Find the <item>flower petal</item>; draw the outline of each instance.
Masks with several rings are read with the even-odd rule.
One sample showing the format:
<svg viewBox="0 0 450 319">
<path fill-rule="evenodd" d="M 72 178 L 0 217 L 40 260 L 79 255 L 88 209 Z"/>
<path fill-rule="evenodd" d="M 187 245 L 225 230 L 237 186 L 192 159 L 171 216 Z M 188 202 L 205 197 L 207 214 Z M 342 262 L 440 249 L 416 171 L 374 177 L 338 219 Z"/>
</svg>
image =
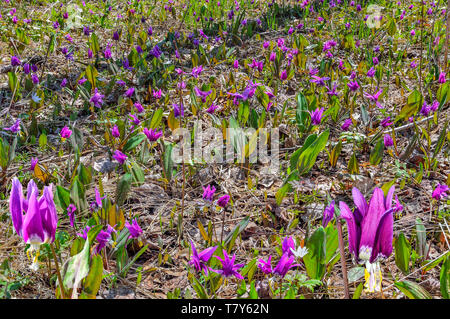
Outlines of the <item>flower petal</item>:
<svg viewBox="0 0 450 319">
<path fill-rule="evenodd" d="M 29 197 L 28 210 L 24 220 L 23 227 L 23 238 L 26 243 L 37 244 L 43 243 L 45 239 L 44 230 L 42 224 L 42 220 L 36 196 L 36 191 L 33 189 Z"/>
<path fill-rule="evenodd" d="M 369 207 L 362 193 L 355 187 L 354 186 L 352 190 L 353 200 L 354 202 L 356 207 L 357 207 L 362 216 L 363 219 L 366 214 L 367 214 Z"/>
<path fill-rule="evenodd" d="M 340 216 L 346 220 L 347 224 L 348 233 L 349 247 L 350 252 L 354 254 L 357 260 L 358 258 L 359 246 L 361 234 L 361 230 L 359 225 L 357 224 L 353 214 L 347 205 L 347 204 L 341 201 L 339 204 L 341 214 Z"/>
<path fill-rule="evenodd" d="M 393 248 L 392 244 L 393 240 L 393 221 L 394 223 L 393 214 L 393 208 L 387 210 L 381 218 L 377 230 L 375 240 L 370 260 L 371 264 L 379 258 L 387 258 L 391 255 Z"/>
<path fill-rule="evenodd" d="M 10 205 L 10 211 L 13 225 L 16 231 L 16 233 L 22 236 L 23 216 L 22 211 L 23 213 L 23 204 L 22 206 L 23 198 L 23 193 L 22 186 L 20 182 L 17 177 L 13 178 L 10 199 L 9 203 Z"/>
</svg>

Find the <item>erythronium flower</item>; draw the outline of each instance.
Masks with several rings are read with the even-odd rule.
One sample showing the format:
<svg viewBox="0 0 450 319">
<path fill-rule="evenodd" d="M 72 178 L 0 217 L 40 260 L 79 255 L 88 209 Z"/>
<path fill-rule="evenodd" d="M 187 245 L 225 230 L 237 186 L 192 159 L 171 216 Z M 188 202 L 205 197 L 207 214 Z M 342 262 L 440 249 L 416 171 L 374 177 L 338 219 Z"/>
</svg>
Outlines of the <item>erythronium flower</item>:
<svg viewBox="0 0 450 319">
<path fill-rule="evenodd" d="M 69 217 L 71 227 L 74 227 L 74 219 L 75 215 L 74 213 L 76 210 L 76 206 L 74 204 L 70 204 L 67 208 L 67 214 Z"/>
<path fill-rule="evenodd" d="M 184 117 L 184 108 L 183 104 L 178 104 L 174 103 L 173 105 L 174 117 L 177 118 L 181 116 L 182 117 Z"/>
<path fill-rule="evenodd" d="M 223 196 L 218 199 L 217 203 L 220 207 L 225 208 L 227 205 L 230 199 L 230 196 L 226 194 L 226 195 Z"/>
<path fill-rule="evenodd" d="M 215 105 L 213 102 L 210 107 L 205 111 L 208 113 L 213 114 L 218 107 L 218 105 Z"/>
<path fill-rule="evenodd" d="M 36 166 L 38 162 L 38 158 L 31 158 L 30 165 L 30 171 L 34 171 L 35 167 Z"/>
<path fill-rule="evenodd" d="M 383 191 L 379 188 L 375 188 L 370 201 L 369 205 L 361 193 L 357 188 L 352 188 L 353 199 L 356 207 L 353 214 L 345 202 L 340 202 L 339 204 L 342 218 L 346 220 L 348 229 L 349 249 L 354 256 L 357 263 L 366 263 L 366 287 L 368 292 L 380 291 L 381 287 L 381 273 L 378 266 L 374 265 L 378 263 L 380 259 L 384 259 L 390 256 L 392 252 L 393 228 L 393 210 L 392 203 L 395 186 L 391 186 L 385 199 Z"/>
<path fill-rule="evenodd" d="M 108 229 L 106 231 L 102 230 L 99 232 L 96 238 L 96 239 L 98 242 L 99 243 L 95 246 L 94 251 L 95 254 L 99 254 L 103 248 L 104 248 L 111 238 L 111 234 L 112 232 L 116 232 L 112 226 L 108 225 Z"/>
<path fill-rule="evenodd" d="M 449 187 L 447 185 L 443 184 L 442 185 L 438 183 L 435 189 L 432 194 L 432 197 L 437 200 L 440 200 L 447 197 L 448 196 L 447 192 L 449 191 Z"/>
<path fill-rule="evenodd" d="M 100 108 L 103 103 L 103 101 L 104 95 L 103 95 L 99 93 L 97 88 L 95 88 L 95 92 L 93 96 L 91 97 L 90 102 L 92 102 L 93 103 L 95 107 Z"/>
<path fill-rule="evenodd" d="M 214 194 L 216 190 L 214 186 L 208 185 L 207 187 L 203 187 L 203 194 L 202 198 L 205 200 L 212 201 L 214 196 Z"/>
<path fill-rule="evenodd" d="M 135 90 L 132 86 L 131 88 L 128 89 L 124 94 L 125 97 L 131 98 Z"/>
<path fill-rule="evenodd" d="M 369 77 L 373 77 L 375 74 L 376 70 L 372 67 L 371 68 L 368 72 L 367 75 Z"/>
<path fill-rule="evenodd" d="M 438 79 L 438 83 L 442 84 L 446 82 L 446 74 L 443 72 L 441 72 Z"/>
<path fill-rule="evenodd" d="M 311 115 L 311 123 L 314 125 L 319 125 L 321 123 L 323 112 L 324 112 L 324 108 L 317 108 L 316 110 L 310 113 Z"/>
<path fill-rule="evenodd" d="M 391 120 L 390 116 L 384 119 L 380 122 L 380 125 L 384 127 L 384 128 L 389 126 L 393 124 L 393 122 L 391 122 Z"/>
<path fill-rule="evenodd" d="M 21 62 L 19 58 L 15 56 L 12 56 L 11 59 L 11 66 L 17 66 L 21 65 Z"/>
<path fill-rule="evenodd" d="M 283 70 L 280 75 L 280 79 L 283 81 L 287 79 L 287 71 L 285 70 Z"/>
<path fill-rule="evenodd" d="M 9 202 L 10 210 L 13 226 L 17 234 L 23 238 L 24 242 L 31 245 L 31 251 L 39 250 L 40 245 L 44 243 L 51 243 L 55 240 L 55 236 L 58 218 L 52 192 L 53 185 L 44 186 L 43 195 L 38 199 L 39 191 L 34 181 L 30 179 L 27 189 L 27 197 L 23 197 L 22 185 L 18 179 L 14 177 L 12 183 L 11 193 Z M 30 268 L 34 270 L 38 269 L 37 253 Z"/>
<path fill-rule="evenodd" d="M 352 124 L 352 120 L 353 119 L 349 118 L 345 120 L 341 127 L 342 130 L 347 131 L 348 131 L 349 128 Z"/>
<path fill-rule="evenodd" d="M 244 264 L 234 264 L 236 258 L 235 253 L 230 260 L 229 256 L 226 251 L 227 250 L 223 250 L 224 259 L 219 258 L 221 257 L 215 256 L 222 264 L 222 268 L 221 270 L 209 269 L 212 271 L 222 275 L 223 277 L 227 277 L 234 276 L 239 279 L 244 279 L 241 274 L 239 274 L 238 270 L 244 266 Z"/>
<path fill-rule="evenodd" d="M 387 147 L 393 146 L 394 144 L 392 137 L 388 134 L 385 134 L 384 137 L 384 146 Z"/>
<path fill-rule="evenodd" d="M 278 275 L 284 278 L 287 273 L 291 268 L 301 266 L 298 264 L 293 264 L 295 259 L 295 258 L 291 251 L 291 257 L 287 254 L 283 254 L 277 265 L 273 271 L 273 273 Z"/>
<path fill-rule="evenodd" d="M 212 92 L 212 90 L 207 91 L 203 91 L 199 89 L 199 88 L 195 86 L 194 89 L 196 95 L 201 98 L 202 102 L 205 103 L 206 101 L 207 96 L 209 96 Z"/>
<path fill-rule="evenodd" d="M 379 102 L 378 100 L 380 96 L 383 91 L 382 89 L 381 89 L 373 95 L 367 94 L 369 93 L 364 92 L 364 96 L 372 102 L 376 103 L 376 104 L 379 108 L 383 108 L 383 107 Z"/>
<path fill-rule="evenodd" d="M 88 236 L 88 233 L 91 227 L 90 226 L 86 226 L 85 229 L 82 230 L 82 233 L 77 233 L 77 236 L 82 238 L 86 240 L 87 240 Z"/>
<path fill-rule="evenodd" d="M 120 164 L 124 164 L 124 163 L 127 159 L 128 158 L 125 154 L 118 150 L 116 150 L 113 156 L 113 158 L 117 160 Z"/>
<path fill-rule="evenodd" d="M 335 207 L 334 209 L 335 203 L 334 199 L 325 209 L 323 215 L 322 227 L 326 228 L 329 222 L 333 219 L 334 215 Z"/>
<path fill-rule="evenodd" d="M 347 84 L 348 86 L 351 91 L 355 91 L 358 90 L 359 86 L 360 85 L 356 82 L 358 81 L 351 81 Z"/>
<path fill-rule="evenodd" d="M 14 124 L 10 127 L 4 128 L 4 130 L 9 131 L 13 133 L 16 133 L 20 131 L 20 121 L 21 123 L 20 119 L 17 119 Z"/>
<path fill-rule="evenodd" d="M 119 129 L 117 125 L 113 125 L 115 126 L 111 129 L 111 132 L 112 136 L 117 138 L 120 137 L 120 133 Z"/>
<path fill-rule="evenodd" d="M 273 271 L 271 263 L 271 259 L 272 257 L 270 254 L 269 257 L 267 261 L 263 260 L 264 259 L 259 259 L 258 262 L 259 262 L 258 267 L 264 274 L 271 274 Z"/>
<path fill-rule="evenodd" d="M 291 236 L 289 237 L 286 236 L 283 241 L 282 244 L 282 253 L 287 255 L 290 256 L 292 255 L 291 248 L 295 249 L 295 242 L 293 238 Z"/>
<path fill-rule="evenodd" d="M 127 221 L 126 220 L 125 227 L 129 230 L 130 234 L 129 238 L 138 238 L 143 232 L 143 231 L 138 224 L 136 219 L 134 219 L 131 224 Z"/>
<path fill-rule="evenodd" d="M 217 246 L 208 248 L 199 253 L 197 251 L 192 240 L 191 242 L 192 256 L 189 262 L 189 265 L 193 265 L 197 272 L 198 271 L 204 271 L 205 275 L 208 275 L 208 268 L 207 264 L 214 252 L 217 248 Z"/>
<path fill-rule="evenodd" d="M 315 83 L 319 86 L 325 86 L 325 81 L 330 80 L 330 78 L 328 77 L 324 77 L 322 78 L 318 76 L 313 75 L 312 77 L 313 79 L 309 82 Z"/>
<path fill-rule="evenodd" d="M 70 137 L 72 133 L 72 131 L 66 126 L 64 126 L 61 130 L 60 135 L 62 139 L 65 139 Z"/>
<path fill-rule="evenodd" d="M 162 135 L 162 131 L 159 131 L 159 133 L 156 129 L 152 129 L 148 130 L 147 128 L 144 128 L 143 131 L 144 133 L 147 137 L 150 142 L 154 142 L 158 140 Z"/>
</svg>

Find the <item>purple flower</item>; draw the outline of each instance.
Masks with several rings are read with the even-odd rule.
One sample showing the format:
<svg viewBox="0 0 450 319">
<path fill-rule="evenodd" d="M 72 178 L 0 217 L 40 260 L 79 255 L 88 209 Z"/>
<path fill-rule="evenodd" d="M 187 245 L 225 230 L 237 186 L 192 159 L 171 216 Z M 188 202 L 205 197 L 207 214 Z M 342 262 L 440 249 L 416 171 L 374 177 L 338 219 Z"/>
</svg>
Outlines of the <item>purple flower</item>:
<svg viewBox="0 0 450 319">
<path fill-rule="evenodd" d="M 227 195 L 224 195 L 218 199 L 217 203 L 220 207 L 225 208 L 227 205 L 230 199 L 230 196 L 226 194 Z"/>
<path fill-rule="evenodd" d="M 100 108 L 103 103 L 103 101 L 104 95 L 103 95 L 99 93 L 97 88 L 95 88 L 95 92 L 93 96 L 91 97 L 90 102 L 92 102 L 93 103 L 95 107 Z"/>
<path fill-rule="evenodd" d="M 120 137 L 120 133 L 119 129 L 117 125 L 113 125 L 115 126 L 111 129 L 111 132 L 112 136 L 116 138 Z"/>
<path fill-rule="evenodd" d="M 87 79 L 83 77 L 84 78 L 81 78 L 78 82 L 79 85 L 83 85 L 87 80 Z"/>
<path fill-rule="evenodd" d="M 203 91 L 197 88 L 199 87 L 195 86 L 194 89 L 196 95 L 201 98 L 202 102 L 205 103 L 206 101 L 207 96 L 209 96 L 212 92 L 212 90 L 207 91 Z"/>
<path fill-rule="evenodd" d="M 342 130 L 347 131 L 348 131 L 349 128 L 352 124 L 352 120 L 353 119 L 349 118 L 345 120 L 341 127 Z"/>
<path fill-rule="evenodd" d="M 438 183 L 435 189 L 432 194 L 432 197 L 437 200 L 440 200 L 447 197 L 448 196 L 447 192 L 449 191 L 449 187 L 447 185 L 443 184 L 442 185 Z"/>
<path fill-rule="evenodd" d="M 74 227 L 75 216 L 76 206 L 74 204 L 70 204 L 67 208 L 67 214 L 69 217 L 71 227 Z"/>
<path fill-rule="evenodd" d="M 126 220 L 125 227 L 129 230 L 130 234 L 129 238 L 138 238 L 143 232 L 143 231 L 138 224 L 136 219 L 134 219 L 131 224 L 127 221 Z"/>
<path fill-rule="evenodd" d="M 358 90 L 359 86 L 360 85 L 356 82 L 358 81 L 351 81 L 347 84 L 348 86 L 351 91 L 355 91 Z"/>
<path fill-rule="evenodd" d="M 367 75 L 367 76 L 372 78 L 375 74 L 376 72 L 375 68 L 373 67 L 371 67 L 368 72 Z"/>
<path fill-rule="evenodd" d="M 11 59 L 11 66 L 17 66 L 21 65 L 21 62 L 19 58 L 15 56 L 12 56 Z"/>
<path fill-rule="evenodd" d="M 69 81 L 65 78 L 64 78 L 61 83 L 60 86 L 62 88 L 66 86 L 68 82 Z"/>
<path fill-rule="evenodd" d="M 135 103 L 134 104 L 134 105 L 138 113 L 142 113 L 144 110 L 143 106 L 139 103 L 137 102 Z"/>
<path fill-rule="evenodd" d="M 323 215 L 322 227 L 326 228 L 329 222 L 333 219 L 335 210 L 334 205 L 335 207 L 335 201 L 333 200 L 325 209 Z"/>
<path fill-rule="evenodd" d="M 287 79 L 287 71 L 285 70 L 283 70 L 280 75 L 280 79 L 283 81 Z"/>
<path fill-rule="evenodd" d="M 385 134 L 384 137 L 384 146 L 388 148 L 389 147 L 394 145 L 393 139 L 392 138 L 389 134 Z"/>
<path fill-rule="evenodd" d="M 194 67 L 191 74 L 194 78 L 198 78 L 198 77 L 201 73 L 203 70 L 203 66 L 201 65 L 197 67 Z"/>
<path fill-rule="evenodd" d="M 208 268 L 207 264 L 214 252 L 217 248 L 217 246 L 208 248 L 199 253 L 197 251 L 192 240 L 191 242 L 192 256 L 189 262 L 189 265 L 193 265 L 197 272 L 198 271 L 204 271 L 205 275 L 208 275 Z"/>
<path fill-rule="evenodd" d="M 30 171 L 34 171 L 35 167 L 36 166 L 38 162 L 38 158 L 33 158 L 32 156 L 30 163 Z"/>
<path fill-rule="evenodd" d="M 380 122 L 380 125 L 385 128 L 393 124 L 393 122 L 390 122 L 391 120 L 390 116 L 384 119 Z"/>
<path fill-rule="evenodd" d="M 431 108 L 426 102 L 425 100 L 423 104 L 423 105 L 420 111 L 420 114 L 426 116 L 430 113 L 431 109 Z"/>
<path fill-rule="evenodd" d="M 311 112 L 310 111 L 311 119 L 311 123 L 314 125 L 319 125 L 321 123 L 322 117 L 324 110 L 324 108 L 317 108 L 315 111 Z"/>
<path fill-rule="evenodd" d="M 88 239 L 88 233 L 91 228 L 90 226 L 86 226 L 82 231 L 82 233 L 77 233 L 77 236 L 82 238 L 86 240 Z"/>
<path fill-rule="evenodd" d="M 272 256 L 270 254 L 269 257 L 267 261 L 263 260 L 264 259 L 259 259 L 258 262 L 259 262 L 258 267 L 264 274 L 271 274 L 273 270 L 272 268 L 271 261 Z"/>
<path fill-rule="evenodd" d="M 442 84 L 446 82 L 446 74 L 443 72 L 441 72 L 439 76 L 438 83 Z"/>
<path fill-rule="evenodd" d="M 132 86 L 131 88 L 128 89 L 124 94 L 125 97 L 131 98 L 135 90 Z"/>
<path fill-rule="evenodd" d="M 20 131 L 20 126 L 21 120 L 19 119 L 17 119 L 14 124 L 10 127 L 4 128 L 4 130 L 9 131 L 13 133 L 16 133 Z"/>
<path fill-rule="evenodd" d="M 94 252 L 95 254 L 99 254 L 109 241 L 111 237 L 111 232 L 115 230 L 114 229 L 108 225 L 109 226 L 107 231 L 101 230 L 98 234 L 96 238 L 96 239 L 98 242 L 98 243 L 95 247 Z"/>
<path fill-rule="evenodd" d="M 175 118 L 182 117 L 184 117 L 184 108 L 183 104 L 178 104 L 174 103 L 173 105 L 173 109 Z"/>
<path fill-rule="evenodd" d="M 315 83 L 319 86 L 325 86 L 325 81 L 330 80 L 330 78 L 328 77 L 324 77 L 322 78 L 318 76 L 313 75 L 312 77 L 313 79 L 309 82 Z"/>
<path fill-rule="evenodd" d="M 236 59 L 233 63 L 233 67 L 236 69 L 240 68 L 239 67 L 239 61 Z"/>
<path fill-rule="evenodd" d="M 155 89 L 152 93 L 152 94 L 155 99 L 160 99 L 162 95 L 162 90 L 160 89 L 156 91 Z"/>
<path fill-rule="evenodd" d="M 144 133 L 147 137 L 150 142 L 154 142 L 158 140 L 162 135 L 162 131 L 159 131 L 159 132 L 155 129 L 150 129 L 144 128 L 143 131 Z"/>
<path fill-rule="evenodd" d="M 202 198 L 205 200 L 212 201 L 214 196 L 214 194 L 216 190 L 214 186 L 208 185 L 207 187 L 203 187 L 203 194 Z"/>
<path fill-rule="evenodd" d="M 39 84 L 39 79 L 37 75 L 36 74 L 32 74 L 31 79 L 32 77 L 32 81 L 35 85 Z"/>
<path fill-rule="evenodd" d="M 17 234 L 22 237 L 25 243 L 30 244 L 32 250 L 37 250 L 41 244 L 54 242 L 58 218 L 53 197 L 52 184 L 44 187 L 42 196 L 38 199 L 39 190 L 33 179 L 29 181 L 27 189 L 27 198 L 23 196 L 22 186 L 18 178 L 13 178 L 9 202 L 11 217 L 13 226 Z M 37 270 L 38 266 L 37 255 L 33 262 L 32 269 Z"/>
<path fill-rule="evenodd" d="M 236 256 L 234 254 L 231 259 L 229 257 L 226 251 L 227 250 L 223 250 L 224 259 L 219 258 L 221 257 L 215 256 L 222 264 L 222 270 L 209 269 L 212 271 L 222 275 L 223 277 L 227 277 L 234 276 L 239 279 L 245 279 L 239 274 L 238 270 L 244 266 L 244 264 L 234 264 Z"/>
<path fill-rule="evenodd" d="M 346 203 L 342 202 L 339 203 L 342 218 L 346 220 L 348 228 L 349 244 L 349 250 L 355 257 L 356 261 L 361 262 L 368 262 L 372 263 L 381 258 L 388 258 L 392 252 L 393 228 L 393 212 L 392 203 L 395 186 L 391 186 L 385 199 L 383 191 L 379 188 L 375 188 L 369 205 L 364 197 L 356 187 L 352 188 L 353 200 L 356 207 L 354 212 L 352 213 Z"/>
<path fill-rule="evenodd" d="M 215 105 L 213 102 L 210 107 L 206 110 L 207 113 L 212 114 L 213 114 L 218 107 L 218 105 Z"/>
<path fill-rule="evenodd" d="M 292 254 L 291 247 L 294 251 L 295 249 L 295 242 L 293 238 L 291 236 L 289 237 L 286 236 L 283 241 L 282 244 L 282 253 L 284 254 L 288 254 L 286 255 L 291 256 Z"/>
<path fill-rule="evenodd" d="M 369 93 L 364 92 L 364 96 L 372 102 L 374 102 L 379 108 L 383 108 L 383 107 L 379 102 L 378 100 L 383 91 L 383 89 L 381 89 L 373 95 L 367 94 Z"/>
<path fill-rule="evenodd" d="M 116 150 L 113 156 L 113 158 L 119 162 L 120 164 L 124 164 L 124 163 L 127 159 L 128 158 L 125 154 L 118 150 Z"/>
<path fill-rule="evenodd" d="M 60 134 L 61 138 L 65 139 L 70 137 L 72 133 L 72 131 L 66 126 L 65 126 L 61 129 Z"/>
<path fill-rule="evenodd" d="M 291 268 L 301 266 L 298 264 L 293 264 L 295 259 L 293 255 L 289 257 L 289 255 L 287 254 L 283 254 L 277 265 L 273 271 L 273 273 L 278 275 L 284 278 L 287 273 Z"/>
<path fill-rule="evenodd" d="M 113 40 L 118 41 L 120 39 L 120 35 L 118 31 L 115 31 L 113 34 Z"/>
<path fill-rule="evenodd" d="M 30 72 L 31 67 L 30 64 L 23 64 L 23 70 L 25 74 L 29 74 Z"/>
</svg>

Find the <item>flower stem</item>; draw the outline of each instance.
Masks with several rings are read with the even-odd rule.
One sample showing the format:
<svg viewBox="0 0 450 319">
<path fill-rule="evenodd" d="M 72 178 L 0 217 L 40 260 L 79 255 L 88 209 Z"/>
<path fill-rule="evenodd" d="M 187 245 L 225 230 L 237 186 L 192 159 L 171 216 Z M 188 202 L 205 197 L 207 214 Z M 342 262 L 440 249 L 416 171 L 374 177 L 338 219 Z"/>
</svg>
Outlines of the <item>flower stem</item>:
<svg viewBox="0 0 450 319">
<path fill-rule="evenodd" d="M 339 246 L 341 258 L 341 264 L 343 276 L 344 285 L 344 289 L 345 299 L 350 299 L 349 295 L 349 291 L 347 273 L 346 263 L 345 258 L 344 243 L 342 233 L 342 226 L 340 221 L 337 217 L 338 238 L 339 240 Z"/>
<path fill-rule="evenodd" d="M 50 247 L 52 252 L 55 263 L 56 270 L 57 276 L 59 283 L 61 294 L 63 299 L 67 299 L 66 297 L 66 293 L 61 276 L 61 275 L 56 254 L 56 253 L 54 249 L 53 243 L 50 243 Z"/>
</svg>

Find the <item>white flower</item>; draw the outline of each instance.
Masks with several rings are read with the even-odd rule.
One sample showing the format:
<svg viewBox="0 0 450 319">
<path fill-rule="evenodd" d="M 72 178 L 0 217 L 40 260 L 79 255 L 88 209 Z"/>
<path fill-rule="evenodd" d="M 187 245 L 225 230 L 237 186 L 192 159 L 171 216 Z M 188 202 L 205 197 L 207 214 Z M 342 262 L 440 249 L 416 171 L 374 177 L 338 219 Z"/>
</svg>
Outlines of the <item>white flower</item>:
<svg viewBox="0 0 450 319">
<path fill-rule="evenodd" d="M 32 99 L 35 103 L 39 103 L 41 100 L 41 98 L 35 93 L 32 94 Z"/>
<path fill-rule="evenodd" d="M 308 248 L 304 247 L 298 247 L 297 250 L 295 250 L 292 248 L 290 248 L 291 252 L 293 253 L 296 258 L 303 258 L 308 252 Z"/>
</svg>

